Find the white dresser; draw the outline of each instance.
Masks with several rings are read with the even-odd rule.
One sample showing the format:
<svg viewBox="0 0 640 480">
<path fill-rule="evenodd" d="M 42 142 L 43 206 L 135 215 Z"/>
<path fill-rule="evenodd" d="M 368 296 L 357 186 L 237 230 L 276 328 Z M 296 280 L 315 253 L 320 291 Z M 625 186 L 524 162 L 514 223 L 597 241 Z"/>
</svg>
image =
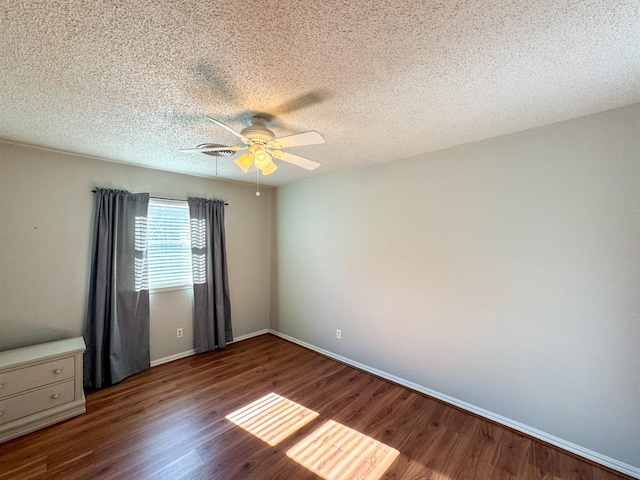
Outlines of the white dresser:
<svg viewBox="0 0 640 480">
<path fill-rule="evenodd" d="M 86 411 L 83 384 L 83 354 L 85 347 L 84 339 L 80 337 L 32 346 L 8 351 L 0 352 L 0 442 L 5 441 L 81 414 Z"/>
</svg>

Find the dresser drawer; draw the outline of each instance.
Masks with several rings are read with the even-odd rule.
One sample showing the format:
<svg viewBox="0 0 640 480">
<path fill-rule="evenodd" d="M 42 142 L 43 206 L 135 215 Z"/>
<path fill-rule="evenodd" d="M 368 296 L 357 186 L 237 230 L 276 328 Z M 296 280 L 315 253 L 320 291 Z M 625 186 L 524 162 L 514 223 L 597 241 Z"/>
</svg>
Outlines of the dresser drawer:
<svg viewBox="0 0 640 480">
<path fill-rule="evenodd" d="M 70 380 L 59 384 L 52 385 L 9 398 L 0 401 L 0 424 L 6 423 L 26 416 L 52 408 L 74 400 L 74 380 Z"/>
<path fill-rule="evenodd" d="M 75 374 L 75 362 L 73 356 L 67 357 L 36 365 L 26 367 L 2 373 L 0 373 L 0 398 L 1 398 L 38 387 L 67 379 L 73 378 Z"/>
</svg>

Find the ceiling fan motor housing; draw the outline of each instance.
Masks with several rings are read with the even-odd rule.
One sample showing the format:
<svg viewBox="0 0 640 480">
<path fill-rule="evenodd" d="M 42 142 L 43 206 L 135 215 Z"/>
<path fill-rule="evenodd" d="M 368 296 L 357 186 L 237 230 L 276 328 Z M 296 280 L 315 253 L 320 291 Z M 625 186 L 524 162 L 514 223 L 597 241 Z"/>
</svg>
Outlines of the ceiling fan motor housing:
<svg viewBox="0 0 640 480">
<path fill-rule="evenodd" d="M 251 126 L 244 128 L 241 132 L 242 136 L 254 143 L 266 145 L 275 138 L 275 134 L 270 129 L 266 127 L 266 120 L 260 117 L 251 117 Z"/>
</svg>

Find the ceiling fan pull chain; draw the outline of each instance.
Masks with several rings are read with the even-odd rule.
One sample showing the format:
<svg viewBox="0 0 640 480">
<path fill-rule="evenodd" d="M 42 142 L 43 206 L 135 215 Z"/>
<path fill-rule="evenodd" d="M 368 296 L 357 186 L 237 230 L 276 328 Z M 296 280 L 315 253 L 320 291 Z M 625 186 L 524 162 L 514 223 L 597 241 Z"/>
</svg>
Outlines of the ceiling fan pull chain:
<svg viewBox="0 0 640 480">
<path fill-rule="evenodd" d="M 256 186 L 257 184 L 256 191 L 256 196 L 258 197 L 261 195 L 259 189 L 259 178 L 260 170 L 258 169 L 256 169 Z"/>
</svg>

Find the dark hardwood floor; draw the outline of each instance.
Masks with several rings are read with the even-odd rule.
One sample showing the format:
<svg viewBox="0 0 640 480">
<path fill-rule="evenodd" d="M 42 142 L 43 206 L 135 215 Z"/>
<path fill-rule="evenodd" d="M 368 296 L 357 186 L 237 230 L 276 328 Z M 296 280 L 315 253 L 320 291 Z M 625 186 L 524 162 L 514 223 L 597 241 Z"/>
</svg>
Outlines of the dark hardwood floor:
<svg viewBox="0 0 640 480">
<path fill-rule="evenodd" d="M 0 445 L 0 480 L 37 479 L 265 479 L 321 479 L 308 468 L 314 468 L 329 478 L 367 479 L 366 472 L 382 462 L 370 452 L 397 452 L 397 456 L 381 479 L 484 479 L 611 480 L 625 478 L 492 423 L 270 335 L 265 335 L 227 346 L 224 350 L 189 357 L 153 368 L 108 389 L 87 394 L 87 414 Z M 299 428 L 273 446 L 258 437 L 272 438 L 286 424 Z M 225 417 L 272 393 L 285 399 L 265 401 L 233 416 L 235 423 Z M 323 426 L 333 428 L 332 438 L 324 443 L 309 436 Z M 301 452 L 295 460 L 293 450 Z M 243 428 L 235 424 L 244 421 Z"/>
</svg>

